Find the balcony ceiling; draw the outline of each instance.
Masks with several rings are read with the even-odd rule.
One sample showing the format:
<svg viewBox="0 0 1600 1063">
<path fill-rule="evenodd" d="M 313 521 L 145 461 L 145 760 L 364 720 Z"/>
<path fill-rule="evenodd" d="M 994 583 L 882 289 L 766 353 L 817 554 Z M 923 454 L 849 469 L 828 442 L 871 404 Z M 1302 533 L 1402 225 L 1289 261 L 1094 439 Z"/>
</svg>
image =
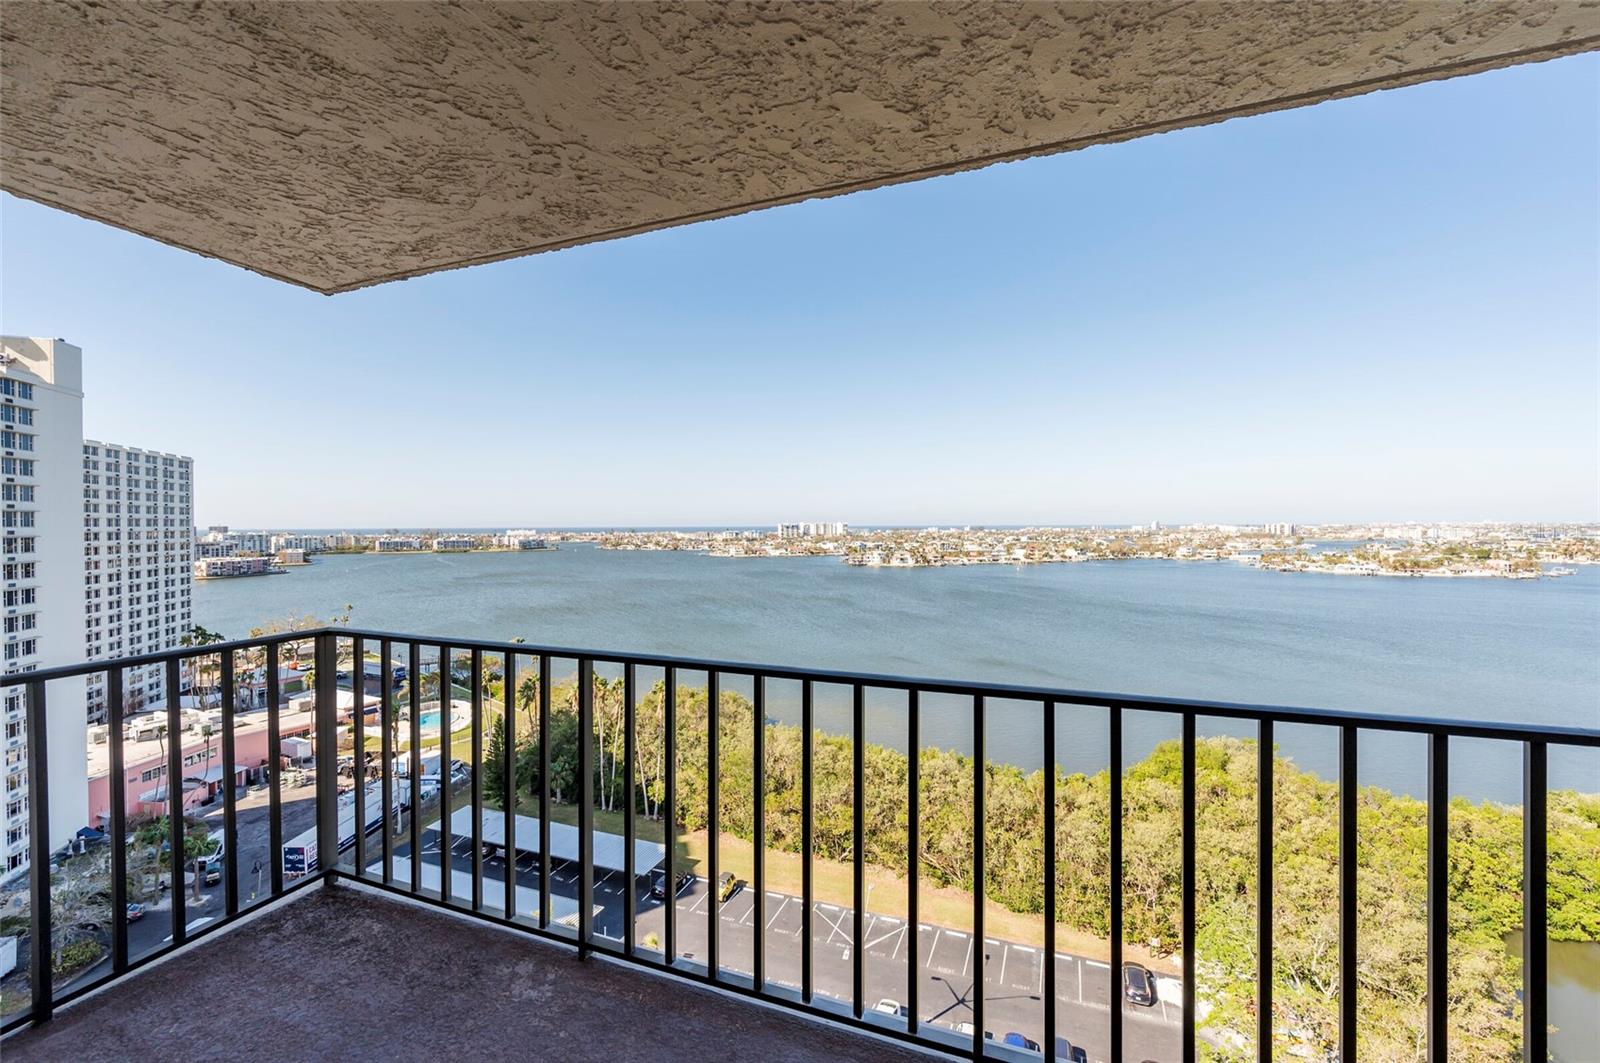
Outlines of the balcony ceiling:
<svg viewBox="0 0 1600 1063">
<path fill-rule="evenodd" d="M 1261 3 L 862 4 L 212 3 L 170 4 L 8 0 L 0 17 L 0 182 L 7 191 L 329 294 L 405 277 L 638 233 L 652 229 L 1596 48 L 1600 43 L 1600 6 L 1567 2 Z"/>
</svg>

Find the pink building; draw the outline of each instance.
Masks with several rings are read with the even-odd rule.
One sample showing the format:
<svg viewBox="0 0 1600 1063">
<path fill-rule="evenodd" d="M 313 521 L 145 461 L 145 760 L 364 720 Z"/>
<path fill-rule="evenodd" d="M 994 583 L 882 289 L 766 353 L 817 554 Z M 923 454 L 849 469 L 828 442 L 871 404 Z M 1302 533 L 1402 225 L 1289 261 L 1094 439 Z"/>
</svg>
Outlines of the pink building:
<svg viewBox="0 0 1600 1063">
<path fill-rule="evenodd" d="M 125 806 L 129 818 L 142 814 L 163 814 L 166 810 L 166 740 L 151 738 L 139 741 L 125 740 L 123 779 Z M 185 810 L 191 810 L 215 797 L 224 783 L 220 732 L 207 737 L 185 731 L 182 735 L 183 775 L 182 803 Z M 242 785 L 261 777 L 268 762 L 268 736 L 265 712 L 242 716 L 235 729 L 236 784 Z M 109 745 L 92 745 L 89 756 L 88 805 L 91 826 L 104 827 L 110 820 Z M 280 716 L 280 734 L 283 739 L 311 739 L 315 721 L 312 712 L 283 712 Z"/>
</svg>

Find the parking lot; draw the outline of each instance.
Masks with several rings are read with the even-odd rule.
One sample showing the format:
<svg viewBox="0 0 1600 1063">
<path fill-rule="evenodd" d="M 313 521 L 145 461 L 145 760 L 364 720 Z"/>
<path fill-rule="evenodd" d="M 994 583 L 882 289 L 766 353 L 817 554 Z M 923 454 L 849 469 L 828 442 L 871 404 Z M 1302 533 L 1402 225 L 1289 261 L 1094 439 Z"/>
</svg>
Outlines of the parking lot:
<svg viewBox="0 0 1600 1063">
<path fill-rule="evenodd" d="M 865 930 L 865 991 L 869 1006 L 881 1000 L 905 1002 L 907 973 L 917 972 L 920 1021 L 929 1032 L 946 1031 L 953 1042 L 966 1036 L 961 1025 L 972 1022 L 971 995 L 981 969 L 984 989 L 985 1026 L 998 1038 L 1014 1030 L 1038 1042 L 1043 1037 L 1044 951 L 1038 947 L 986 937 L 981 950 L 967 930 L 922 924 L 912 953 L 910 928 L 903 918 L 869 913 Z M 1060 953 L 1055 956 L 1058 1036 L 1065 1037 L 1091 1061 L 1107 1059 L 1112 981 L 1109 965 L 1095 959 Z M 815 900 L 812 920 L 814 993 L 850 1005 L 853 982 L 854 911 L 848 906 Z M 802 899 L 768 890 L 765 917 L 767 981 L 799 989 Z M 1163 1061 L 1176 1059 L 1180 1051 L 1178 1010 L 1159 998 L 1153 1007 L 1124 1006 L 1125 1041 L 1130 1057 Z M 755 900 L 752 890 L 743 886 L 719 907 L 719 965 L 724 972 L 754 972 Z M 712 898 L 706 881 L 699 877 L 676 899 L 678 956 L 704 964 Z M 615 871 L 597 874 L 593 892 L 595 933 L 619 949 L 623 938 L 623 874 Z M 650 895 L 646 877 L 636 882 L 636 940 L 642 946 L 649 934 L 664 941 L 664 905 Z M 579 881 L 576 867 L 557 862 L 552 866 L 552 894 L 576 900 Z M 525 853 L 518 863 L 517 884 L 538 891 L 537 859 Z M 454 838 L 452 864 L 458 871 L 471 873 L 471 839 Z M 423 834 L 423 859 L 438 863 L 438 834 L 430 829 Z M 485 879 L 500 882 L 505 867 L 497 855 L 484 859 Z M 891 1024 L 905 1021 L 888 1015 L 873 1016 Z M 396 846 L 396 856 L 408 856 L 408 845 Z"/>
</svg>

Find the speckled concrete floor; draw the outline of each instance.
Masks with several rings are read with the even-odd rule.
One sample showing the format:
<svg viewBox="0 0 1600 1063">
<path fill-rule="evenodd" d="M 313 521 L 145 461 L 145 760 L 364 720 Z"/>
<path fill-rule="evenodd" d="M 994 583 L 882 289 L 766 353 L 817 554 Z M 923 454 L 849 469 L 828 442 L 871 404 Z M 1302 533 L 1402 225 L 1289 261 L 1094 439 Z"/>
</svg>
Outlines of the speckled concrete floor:
<svg viewBox="0 0 1600 1063">
<path fill-rule="evenodd" d="M 663 977 L 601 961 L 581 961 L 563 949 L 348 886 L 320 889 L 204 943 L 180 957 L 139 972 L 121 985 L 61 1010 L 51 1023 L 7 1037 L 0 1050 L 7 1063 L 29 1061 L 166 1060 L 451 1060 L 543 1059 L 565 1061 L 751 1060 L 772 1063 L 928 1060 L 929 1056 Z"/>
</svg>

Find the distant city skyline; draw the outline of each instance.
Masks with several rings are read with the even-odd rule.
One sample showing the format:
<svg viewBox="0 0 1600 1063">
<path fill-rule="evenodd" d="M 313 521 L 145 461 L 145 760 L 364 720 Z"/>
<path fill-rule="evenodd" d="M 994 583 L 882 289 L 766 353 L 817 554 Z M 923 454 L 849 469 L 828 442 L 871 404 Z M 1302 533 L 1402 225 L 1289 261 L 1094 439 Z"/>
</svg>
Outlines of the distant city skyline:
<svg viewBox="0 0 1600 1063">
<path fill-rule="evenodd" d="M 1348 99 L 326 297 L 9 196 L 0 199 L 0 327 L 9 334 L 61 336 L 85 349 L 84 431 L 194 456 L 196 523 L 272 528 L 715 527 L 837 520 L 863 526 L 1233 523 L 1593 522 L 1600 511 L 1600 57 L 1587 55 Z"/>
</svg>

